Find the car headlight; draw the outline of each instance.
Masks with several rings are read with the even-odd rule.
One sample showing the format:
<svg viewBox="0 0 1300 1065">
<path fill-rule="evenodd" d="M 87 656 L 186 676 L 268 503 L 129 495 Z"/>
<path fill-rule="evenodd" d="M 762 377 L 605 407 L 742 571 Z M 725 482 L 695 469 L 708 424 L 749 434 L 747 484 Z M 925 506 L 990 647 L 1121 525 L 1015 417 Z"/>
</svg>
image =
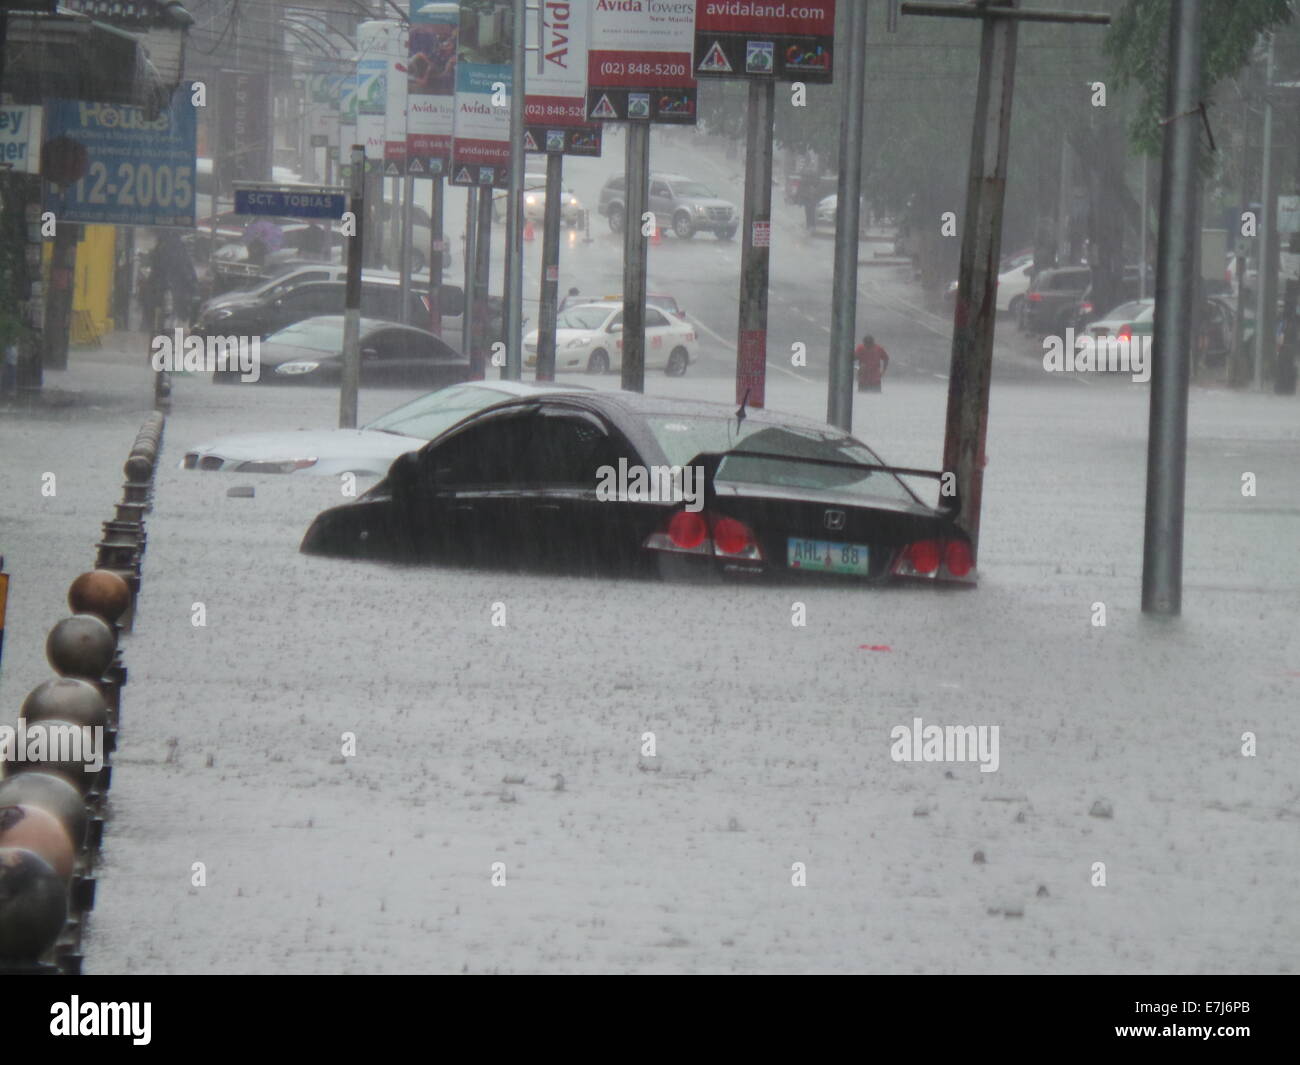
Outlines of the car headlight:
<svg viewBox="0 0 1300 1065">
<path fill-rule="evenodd" d="M 287 460 L 254 460 L 241 463 L 237 468 L 237 472 L 269 474 L 286 474 L 315 465 L 319 459 L 313 458 Z"/>
<path fill-rule="evenodd" d="M 590 337 L 580 337 L 571 340 L 565 345 L 566 349 L 574 349 L 583 347 L 590 343 Z"/>
<path fill-rule="evenodd" d="M 525 199 L 526 205 L 535 205 L 537 201 L 536 197 L 532 195 L 528 195 Z"/>
<path fill-rule="evenodd" d="M 292 361 L 276 366 L 274 372 L 283 375 L 297 375 L 309 373 L 316 371 L 319 367 L 320 363 L 312 361 Z"/>
<path fill-rule="evenodd" d="M 706 214 L 706 209 L 703 205 L 697 204 L 693 206 L 694 213 L 701 215 Z"/>
</svg>

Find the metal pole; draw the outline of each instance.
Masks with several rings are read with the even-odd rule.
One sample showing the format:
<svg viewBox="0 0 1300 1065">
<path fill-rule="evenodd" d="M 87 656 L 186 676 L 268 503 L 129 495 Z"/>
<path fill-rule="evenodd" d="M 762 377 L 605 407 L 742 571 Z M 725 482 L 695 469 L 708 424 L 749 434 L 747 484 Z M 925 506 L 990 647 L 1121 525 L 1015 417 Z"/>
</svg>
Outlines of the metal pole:
<svg viewBox="0 0 1300 1065">
<path fill-rule="evenodd" d="M 1273 266 L 1277 241 L 1276 228 L 1276 184 L 1273 161 L 1273 115 L 1274 43 L 1270 38 L 1264 93 L 1262 176 L 1262 206 L 1259 224 L 1256 329 L 1254 341 L 1254 388 L 1262 390 L 1266 365 L 1271 365 L 1274 356 L 1275 312 L 1277 296 L 1276 272 Z"/>
<path fill-rule="evenodd" d="M 559 277 L 560 236 L 562 205 L 563 154 L 558 152 L 547 153 L 547 172 L 542 257 L 537 346 L 536 379 L 542 381 L 553 381 L 555 377 L 556 359 L 556 337 Z"/>
<path fill-rule="evenodd" d="M 400 201 L 401 180 L 395 177 L 388 183 L 389 189 L 389 223 L 385 237 L 384 258 L 385 262 L 393 262 L 395 251 L 400 258 L 401 250 L 402 211 L 403 207 Z M 399 272 L 401 267 L 399 261 L 398 266 Z"/>
<path fill-rule="evenodd" d="M 475 286 L 475 350 L 478 360 L 479 372 L 473 376 L 484 379 L 493 341 L 500 339 L 489 334 L 492 318 L 490 300 L 491 241 L 493 222 L 493 203 L 492 188 L 481 187 L 478 196 L 477 256 Z"/>
<path fill-rule="evenodd" d="M 1142 166 L 1140 208 L 1140 242 L 1139 265 L 1139 299 L 1145 299 L 1147 294 L 1148 217 L 1149 173 L 1149 158 L 1144 154 L 1142 160 Z"/>
<path fill-rule="evenodd" d="M 399 281 L 400 299 L 400 321 L 404 324 L 410 324 L 409 299 L 411 284 L 412 211 L 414 195 L 414 178 L 408 174 L 402 180 L 403 190 L 401 214 Z"/>
<path fill-rule="evenodd" d="M 443 236 L 444 220 L 444 175 L 439 171 L 432 177 L 432 192 L 430 218 L 430 246 L 428 258 L 430 277 L 429 296 L 430 318 L 430 331 L 436 335 L 441 336 L 442 329 L 441 296 L 444 244 Z"/>
<path fill-rule="evenodd" d="M 522 375 L 522 304 L 523 300 L 522 193 L 525 177 L 524 127 L 526 34 L 525 30 L 526 0 L 514 0 L 513 13 L 512 79 L 510 101 L 510 131 L 511 157 L 508 206 L 506 220 L 505 276 L 503 285 L 506 361 L 502 379 L 519 381 Z"/>
<path fill-rule="evenodd" d="M 647 237 L 643 231 L 642 217 L 648 208 L 650 122 L 633 120 L 628 123 L 626 136 L 625 179 L 626 191 L 624 229 L 623 311 L 621 375 L 621 387 L 627 391 L 644 392 L 645 318 L 646 282 L 648 263 Z"/>
<path fill-rule="evenodd" d="M 1198 159 L 1201 124 L 1197 108 L 1201 72 L 1201 0 L 1185 0 L 1171 6 L 1168 75 L 1162 160 L 1157 271 L 1148 445 L 1147 483 L 1142 592 L 1142 612 L 1176 617 L 1181 612 L 1181 589 L 1188 391 L 1193 344 L 1192 321 L 1199 270 L 1196 256 L 1198 217 Z"/>
<path fill-rule="evenodd" d="M 1240 121 L 1242 148 L 1238 156 L 1240 171 L 1240 205 L 1236 228 L 1236 286 L 1232 344 L 1229 362 L 1229 384 L 1235 388 L 1244 385 L 1250 372 L 1244 347 L 1244 321 L 1248 244 L 1241 232 L 1241 219 L 1249 209 L 1249 167 L 1246 161 L 1250 158 L 1249 129 L 1249 109 L 1247 99 L 1243 93 Z"/>
<path fill-rule="evenodd" d="M 352 216 L 354 231 L 348 239 L 347 275 L 346 279 L 342 378 L 341 382 L 339 428 L 355 428 L 357 424 L 358 391 L 360 372 L 360 317 L 363 241 L 365 214 L 364 194 L 365 182 L 364 172 L 365 168 L 364 145 L 353 145 L 351 151 L 351 191 L 348 209 Z"/>
<path fill-rule="evenodd" d="M 853 354 L 855 346 L 862 137 L 864 110 L 867 21 L 867 2 L 863 0 L 850 5 L 847 49 L 849 69 L 841 115 L 839 171 L 837 187 L 837 219 L 834 254 L 832 316 L 828 381 L 827 421 L 845 431 L 851 431 L 853 396 Z"/>
<path fill-rule="evenodd" d="M 746 179 L 742 245 L 736 377 L 736 401 L 755 407 L 765 407 L 765 381 L 766 375 L 774 105 L 775 83 L 771 81 L 750 81 L 747 120 Z"/>
<path fill-rule="evenodd" d="M 478 203 L 479 191 L 477 187 L 472 186 L 467 189 L 466 234 L 464 254 L 464 273 L 461 347 L 463 353 L 470 357 L 470 378 L 482 380 L 484 376 L 482 363 L 477 354 L 475 328 L 477 304 L 476 293 L 476 275 L 478 232 Z"/>
<path fill-rule="evenodd" d="M 955 475 L 960 524 L 970 537 L 972 553 L 977 559 L 996 308 L 996 295 L 1016 55 L 1018 21 L 1008 18 L 988 18 L 982 25 L 980 63 L 971 146 L 971 161 L 965 205 L 953 333 L 946 421 L 943 469 Z M 1014 8 L 1019 0 L 1000 0 L 999 7 Z"/>
</svg>

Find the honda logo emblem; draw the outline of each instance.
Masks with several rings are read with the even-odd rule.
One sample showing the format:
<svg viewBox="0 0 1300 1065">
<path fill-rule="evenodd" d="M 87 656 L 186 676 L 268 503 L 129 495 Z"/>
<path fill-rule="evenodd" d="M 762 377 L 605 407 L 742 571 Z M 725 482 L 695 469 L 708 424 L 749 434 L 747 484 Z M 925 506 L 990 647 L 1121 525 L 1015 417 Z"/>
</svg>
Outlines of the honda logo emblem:
<svg viewBox="0 0 1300 1065">
<path fill-rule="evenodd" d="M 824 517 L 825 526 L 828 530 L 835 531 L 842 530 L 845 524 L 846 516 L 844 510 L 832 509 L 826 509 Z"/>
</svg>

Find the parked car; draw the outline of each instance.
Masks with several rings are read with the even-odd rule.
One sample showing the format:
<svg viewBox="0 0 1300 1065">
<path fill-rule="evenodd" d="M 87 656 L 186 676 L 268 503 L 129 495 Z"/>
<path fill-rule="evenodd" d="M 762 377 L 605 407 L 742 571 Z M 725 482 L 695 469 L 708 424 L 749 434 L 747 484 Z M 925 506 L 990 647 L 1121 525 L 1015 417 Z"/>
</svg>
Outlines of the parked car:
<svg viewBox="0 0 1300 1065">
<path fill-rule="evenodd" d="M 557 317 L 556 344 L 556 370 L 576 370 L 599 375 L 621 367 L 623 315 L 621 303 L 595 302 L 567 308 Z M 645 310 L 645 369 L 661 369 L 670 376 L 684 376 L 692 360 L 690 349 L 697 337 L 692 326 L 649 304 Z M 533 329 L 524 339 L 524 366 L 533 367 L 537 361 L 538 331 Z"/>
<path fill-rule="evenodd" d="M 1056 268 L 1041 271 L 1028 287 L 1025 294 L 1023 326 L 1027 331 L 1042 334 L 1060 333 L 1071 322 L 1078 304 L 1091 282 L 1091 269 L 1087 265 Z"/>
<path fill-rule="evenodd" d="M 1202 296 L 1197 300 L 1193 320 L 1193 331 L 1195 338 L 1195 366 L 1204 369 L 1217 369 L 1224 365 L 1232 350 L 1235 327 L 1235 309 L 1230 299 L 1219 296 Z M 1107 337 L 1127 338 L 1153 336 L 1154 330 L 1155 298 L 1127 301 L 1114 308 L 1088 326 L 1085 335 L 1093 340 Z M 1253 321 L 1247 320 L 1243 340 L 1248 344 L 1253 337 Z"/>
<path fill-rule="evenodd" d="M 480 411 L 419 450 L 397 457 L 385 478 L 352 503 L 321 512 L 306 532 L 300 550 L 311 555 L 425 562 L 460 562 L 499 568 L 531 568 L 729 578 L 857 583 L 864 586 L 904 579 L 975 584 L 975 572 L 969 540 L 955 522 L 955 511 L 927 506 L 899 476 L 941 476 L 887 466 L 868 446 L 830 425 L 758 408 L 739 420 L 733 405 L 664 399 L 630 393 L 595 391 L 518 398 Z M 675 484 L 661 472 L 658 490 L 639 491 L 611 476 L 616 470 L 667 471 L 689 471 Z"/>
<path fill-rule="evenodd" d="M 362 317 L 360 329 L 360 382 L 361 386 L 436 387 L 469 379 L 470 360 L 428 331 L 390 321 Z M 258 384 L 291 383 L 337 384 L 342 376 L 343 358 L 344 315 L 314 316 L 292 323 L 266 337 L 260 344 Z M 227 371 L 214 371 L 213 380 L 220 383 L 238 383 L 243 379 L 237 367 Z"/>
<path fill-rule="evenodd" d="M 647 306 L 653 306 L 685 321 L 688 316 L 673 296 L 660 293 L 647 293 L 646 298 Z M 624 298 L 621 294 L 611 294 L 590 302 L 613 303 L 622 305 Z"/>
<path fill-rule="evenodd" d="M 651 173 L 649 189 L 649 208 L 655 215 L 657 226 L 662 230 L 669 229 L 681 239 L 689 239 L 701 231 L 713 232 L 720 240 L 733 239 L 739 225 L 739 213 L 734 204 L 720 198 L 707 186 L 690 178 L 673 174 Z M 621 173 L 610 177 L 600 191 L 597 212 L 607 218 L 612 232 L 622 233 L 626 220 L 625 178 Z"/>
<path fill-rule="evenodd" d="M 1076 331 L 1085 327 L 1096 318 L 1100 311 L 1096 306 L 1093 298 L 1094 283 L 1092 279 L 1064 324 L 1074 326 Z M 1136 265 L 1124 268 L 1115 290 L 1115 294 L 1121 301 L 1130 301 L 1138 299 L 1142 290 L 1141 279 Z M 1148 272 L 1146 291 L 1154 291 L 1154 274 Z"/>
<path fill-rule="evenodd" d="M 523 191 L 523 218 L 539 223 L 544 220 L 547 198 L 546 173 L 526 173 Z M 577 226 L 582 219 L 582 204 L 571 188 L 566 186 L 561 188 L 561 220 L 567 226 Z M 497 189 L 493 196 L 494 218 L 500 223 L 506 222 L 508 190 Z"/>
<path fill-rule="evenodd" d="M 437 389 L 388 412 L 359 429 L 282 430 L 237 434 L 196 445 L 186 450 L 180 467 L 191 470 L 270 474 L 337 475 L 349 472 L 358 475 L 381 475 L 399 455 L 418 448 L 464 418 L 492 404 L 520 396 L 540 394 L 563 387 L 554 384 L 499 381 L 467 381 Z M 575 384 L 569 390 L 587 388 Z"/>
</svg>

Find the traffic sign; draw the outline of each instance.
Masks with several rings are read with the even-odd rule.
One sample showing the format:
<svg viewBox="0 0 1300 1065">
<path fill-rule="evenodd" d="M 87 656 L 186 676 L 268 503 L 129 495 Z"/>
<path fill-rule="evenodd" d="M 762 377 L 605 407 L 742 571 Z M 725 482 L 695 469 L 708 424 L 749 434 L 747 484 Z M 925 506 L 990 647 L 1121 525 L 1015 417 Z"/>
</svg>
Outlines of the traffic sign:
<svg viewBox="0 0 1300 1065">
<path fill-rule="evenodd" d="M 315 186 L 296 186 L 237 183 L 235 187 L 235 213 L 241 215 L 253 215 L 313 219 L 340 219 L 346 208 L 346 191 L 339 188 Z"/>
</svg>

